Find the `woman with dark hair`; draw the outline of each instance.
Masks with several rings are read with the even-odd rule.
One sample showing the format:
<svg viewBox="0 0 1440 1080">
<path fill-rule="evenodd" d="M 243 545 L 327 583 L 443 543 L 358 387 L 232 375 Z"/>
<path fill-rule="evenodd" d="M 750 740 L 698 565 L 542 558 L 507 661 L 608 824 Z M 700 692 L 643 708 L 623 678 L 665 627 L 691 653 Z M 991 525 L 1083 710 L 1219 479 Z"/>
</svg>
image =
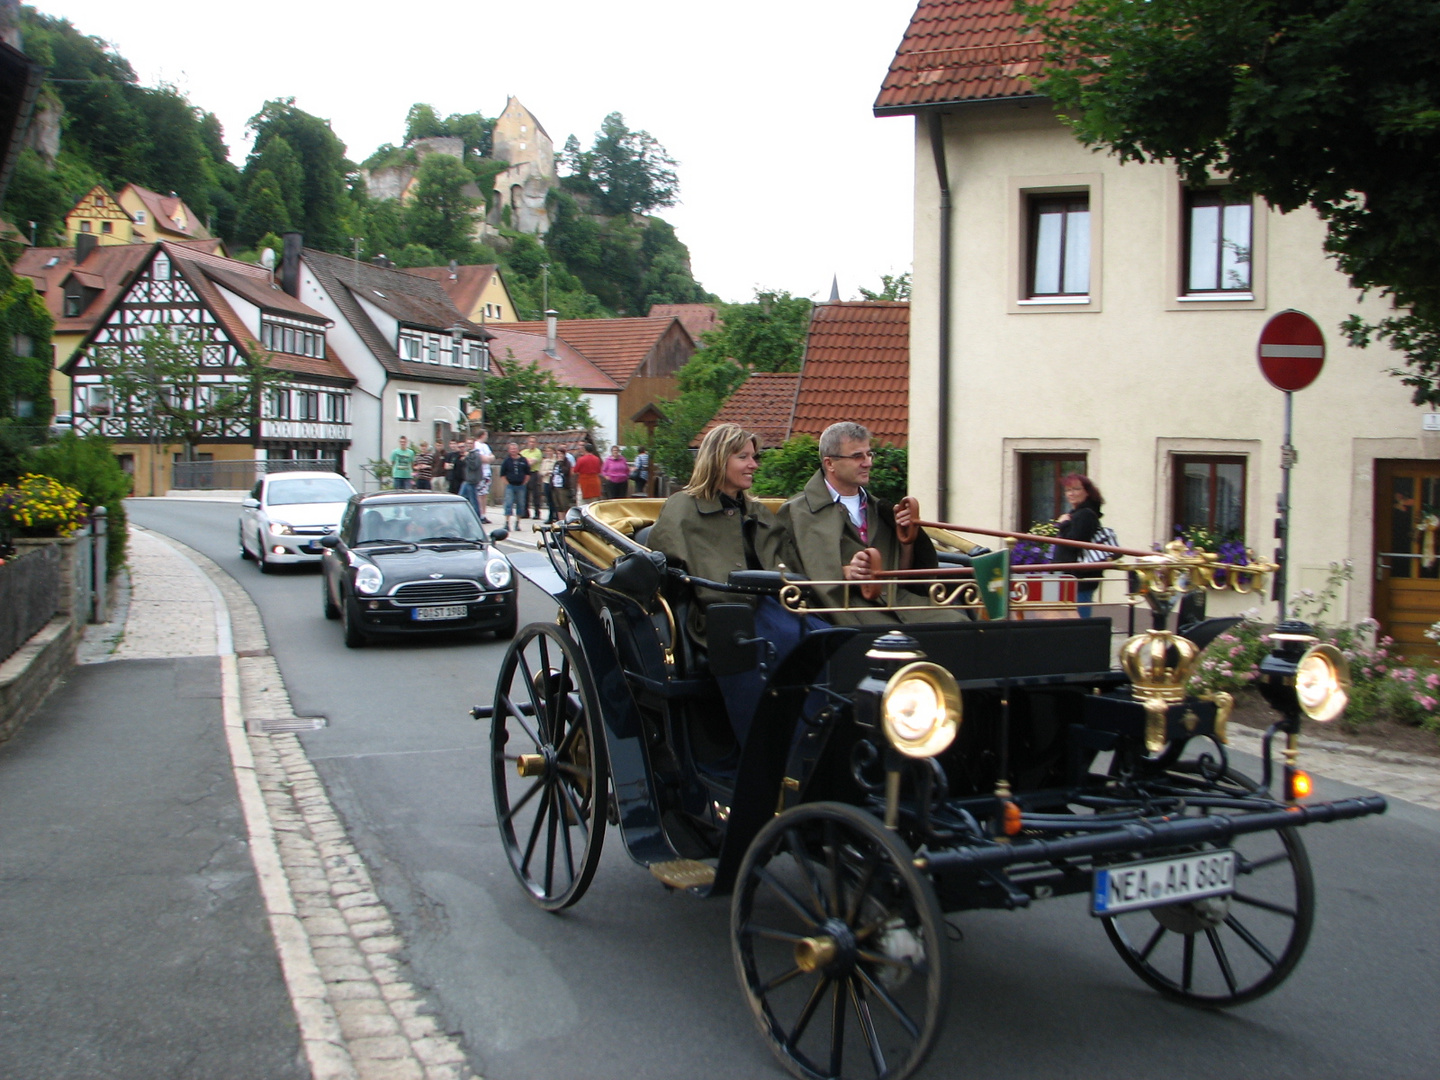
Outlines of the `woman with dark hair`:
<svg viewBox="0 0 1440 1080">
<path fill-rule="evenodd" d="M 1072 473 L 1062 477 L 1063 495 L 1072 509 L 1056 519 L 1059 539 L 1092 542 L 1100 529 L 1104 500 L 1098 488 L 1088 476 Z M 1078 615 L 1083 618 L 1090 616 L 1092 603 L 1100 583 L 1097 579 L 1103 575 L 1103 567 L 1098 566 L 1092 571 L 1075 571 L 1078 582 Z M 1057 543 L 1055 561 L 1065 563 L 1079 562 L 1082 549 Z"/>
</svg>

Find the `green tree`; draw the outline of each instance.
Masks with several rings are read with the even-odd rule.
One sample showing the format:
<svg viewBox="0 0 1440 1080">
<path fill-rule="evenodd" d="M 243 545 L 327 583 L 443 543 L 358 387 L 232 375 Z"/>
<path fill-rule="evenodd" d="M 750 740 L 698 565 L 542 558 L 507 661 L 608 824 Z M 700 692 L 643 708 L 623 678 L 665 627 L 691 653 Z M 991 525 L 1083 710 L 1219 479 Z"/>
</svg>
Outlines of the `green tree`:
<svg viewBox="0 0 1440 1080">
<path fill-rule="evenodd" d="M 268 169 L 262 169 L 252 175 L 248 185 L 247 195 L 237 223 L 237 241 L 247 246 L 260 246 L 260 238 L 267 234 L 282 234 L 294 228 L 287 204 L 281 192 L 281 185 Z"/>
<path fill-rule="evenodd" d="M 605 209 L 611 214 L 644 213 L 657 208 L 674 205 L 679 191 L 676 163 L 654 137 L 645 131 L 633 131 L 626 125 L 622 114 L 614 112 L 605 117 L 591 151 L 577 158 L 583 170 L 576 173 L 578 179 L 591 181 L 598 190 Z"/>
<path fill-rule="evenodd" d="M 715 415 L 721 406 L 748 377 L 748 372 L 723 354 L 702 348 L 677 373 L 679 395 L 663 403 L 664 418 L 656 425 L 652 457 L 658 467 L 680 483 L 688 482 L 693 464 L 692 442 Z"/>
<path fill-rule="evenodd" d="M 818 442 L 814 436 L 801 434 L 792 437 L 780 447 L 768 450 L 762 454 L 760 468 L 756 471 L 752 492 L 755 496 L 788 498 L 802 491 L 820 464 Z"/>
<path fill-rule="evenodd" d="M 865 300 L 874 301 L 909 301 L 911 297 L 911 272 L 908 271 L 900 275 L 881 274 L 882 288 L 878 291 L 874 291 L 861 287 L 859 291 Z"/>
<path fill-rule="evenodd" d="M 258 349 L 252 358 L 239 357 L 241 370 L 237 378 L 219 384 L 200 363 L 201 343 L 190 327 L 165 326 L 152 329 L 137 345 L 92 356 L 120 416 L 124 420 L 128 437 L 165 444 L 182 444 L 186 460 L 192 460 L 198 443 L 226 435 L 234 421 L 249 421 L 258 416 L 263 393 L 288 383 L 288 374 L 268 365 L 268 354 Z"/>
<path fill-rule="evenodd" d="M 757 291 L 751 303 L 721 305 L 719 328 L 705 333 L 705 352 L 718 352 L 733 358 L 749 370 L 769 372 L 798 371 L 801 366 L 813 303 L 807 298 L 794 296 L 783 290 Z"/>
<path fill-rule="evenodd" d="M 37 442 L 44 438 L 52 412 L 49 378 L 53 321 L 42 298 L 37 294 L 30 278 L 12 275 L 8 270 L 0 269 L 0 353 L 0 417 L 11 421 L 19 428 L 26 429 L 24 436 L 28 441 Z"/>
<path fill-rule="evenodd" d="M 411 143 L 418 139 L 446 135 L 448 133 L 431 105 L 418 103 L 411 106 L 407 114 L 406 120 L 405 143 Z"/>
<path fill-rule="evenodd" d="M 1036 87 L 1059 105 L 1076 134 L 1085 144 L 1107 148 L 1123 161 L 1173 161 L 1187 181 L 1199 185 L 1217 171 L 1285 213 L 1308 205 L 1327 223 L 1326 249 L 1356 289 L 1387 294 L 1401 311 L 1372 325 L 1353 316 L 1343 327 L 1356 345 L 1385 339 L 1405 354 L 1405 367 L 1395 371 L 1420 403 L 1440 404 L 1440 180 L 1440 79 L 1436 78 L 1435 42 L 1440 40 L 1440 5 L 1426 0 L 1084 0 L 1072 4 L 1022 2 L 1021 7 L 1046 39 L 1045 72 Z"/>
<path fill-rule="evenodd" d="M 186 98 L 171 87 L 163 86 L 155 89 L 139 89 L 134 96 L 145 125 L 149 143 L 141 171 L 130 178 L 157 191 L 177 193 L 202 221 L 208 221 L 214 209 L 212 193 L 219 185 L 214 161 L 201 120 L 202 114 L 190 104 Z"/>
<path fill-rule="evenodd" d="M 131 494 L 132 479 L 121 467 L 109 439 L 97 434 L 81 438 L 72 433 L 67 433 L 58 439 L 32 450 L 25 458 L 24 470 L 52 477 L 79 490 L 88 506 L 106 506 L 108 519 L 107 566 L 112 575 L 123 565 L 128 542 L 128 527 L 123 500 Z"/>
<path fill-rule="evenodd" d="M 431 247 L 445 259 L 463 258 L 468 254 L 474 222 L 473 213 L 475 202 L 464 190 L 472 181 L 472 175 L 459 160 L 444 154 L 430 154 L 424 159 L 417 173 L 413 199 L 404 211 L 409 241 Z"/>
<path fill-rule="evenodd" d="M 307 245 L 326 251 L 345 252 L 349 250 L 348 210 L 346 179 L 352 167 L 345 157 L 345 146 L 331 129 L 329 122 L 296 108 L 293 97 L 267 101 L 261 111 L 249 120 L 247 128 L 255 133 L 255 143 L 246 165 L 247 181 L 259 169 L 269 143 L 276 138 L 283 138 L 298 158 L 301 168 L 300 214 L 291 223 L 304 233 Z M 290 194 L 282 189 L 281 194 L 288 199 Z"/>
<path fill-rule="evenodd" d="M 508 349 L 506 358 L 497 358 L 494 371 L 483 385 L 483 404 L 486 423 L 492 432 L 591 430 L 598 425 L 580 389 L 561 384 L 552 372 L 539 367 L 534 361 L 522 365 Z M 473 386 L 469 400 L 471 404 L 482 405 L 482 386 Z"/>
</svg>

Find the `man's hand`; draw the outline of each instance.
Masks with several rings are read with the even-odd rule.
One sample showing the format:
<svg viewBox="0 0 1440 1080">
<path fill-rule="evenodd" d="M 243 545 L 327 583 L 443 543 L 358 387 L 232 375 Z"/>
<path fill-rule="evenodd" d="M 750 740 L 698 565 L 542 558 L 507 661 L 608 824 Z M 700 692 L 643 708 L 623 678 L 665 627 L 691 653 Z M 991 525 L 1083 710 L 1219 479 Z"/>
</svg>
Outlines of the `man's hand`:
<svg viewBox="0 0 1440 1080">
<path fill-rule="evenodd" d="M 845 580 L 869 580 L 873 578 L 876 567 L 872 566 L 870 555 L 871 549 L 863 549 L 856 552 L 851 561 L 844 567 L 842 572 Z"/>
</svg>

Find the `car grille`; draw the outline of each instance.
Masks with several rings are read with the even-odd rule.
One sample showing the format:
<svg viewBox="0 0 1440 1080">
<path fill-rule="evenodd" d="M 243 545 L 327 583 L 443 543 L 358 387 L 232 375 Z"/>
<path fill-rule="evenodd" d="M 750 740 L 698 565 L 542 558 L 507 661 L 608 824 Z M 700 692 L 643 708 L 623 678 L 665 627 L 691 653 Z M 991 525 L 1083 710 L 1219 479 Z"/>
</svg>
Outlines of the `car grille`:
<svg viewBox="0 0 1440 1080">
<path fill-rule="evenodd" d="M 317 526 L 292 526 L 293 533 L 297 535 L 314 536 L 321 536 L 329 533 L 335 531 L 336 526 L 315 525 Z"/>
<path fill-rule="evenodd" d="M 442 603 L 471 603 L 480 599 L 483 594 L 481 587 L 474 581 L 457 580 L 404 583 L 395 589 L 390 598 L 394 603 L 407 606 Z"/>
</svg>

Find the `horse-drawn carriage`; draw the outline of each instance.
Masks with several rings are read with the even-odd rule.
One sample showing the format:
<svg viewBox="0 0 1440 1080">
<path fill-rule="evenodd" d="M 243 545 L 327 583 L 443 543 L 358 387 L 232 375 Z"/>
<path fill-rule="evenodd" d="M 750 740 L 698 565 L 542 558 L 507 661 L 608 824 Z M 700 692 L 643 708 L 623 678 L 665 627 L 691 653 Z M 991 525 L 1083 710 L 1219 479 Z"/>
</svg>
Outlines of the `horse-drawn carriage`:
<svg viewBox="0 0 1440 1080">
<path fill-rule="evenodd" d="M 732 947 L 737 975 L 764 1038 L 787 1070 L 800 1077 L 906 1077 L 922 1065 L 944 1016 L 947 913 L 977 908 L 1023 909 L 1036 900 L 1080 893 L 1126 965 L 1163 995 L 1201 1007 L 1237 1005 L 1275 989 L 1299 962 L 1311 930 L 1315 894 L 1299 826 L 1384 812 L 1381 797 L 1306 802 L 1296 756 L 1300 712 L 1326 719 L 1344 708 L 1344 661 L 1296 623 L 1281 624 L 1259 683 L 1284 716 L 1266 735 L 1261 775 L 1252 780 L 1232 768 L 1225 747 L 1230 698 L 1186 696 L 1185 682 L 1215 624 L 1167 632 L 1164 620 L 1186 589 L 1258 589 L 1267 566 L 1224 566 L 1202 553 L 1124 553 L 1108 566 L 1150 603 L 1157 627 L 1126 640 L 1115 669 L 1109 618 L 985 618 L 980 590 L 963 554 L 943 557 L 941 569 L 896 576 L 885 588 L 923 589 L 954 618 L 869 626 L 816 626 L 778 663 L 743 603 L 710 605 L 704 648 L 685 631 L 696 584 L 743 599 L 766 595 L 800 617 L 813 614 L 808 583 L 783 572 L 743 571 L 726 582 L 698 581 L 644 544 L 662 502 L 635 498 L 591 504 L 541 533 L 539 551 L 513 558 L 519 572 L 558 601 L 556 621 L 525 626 L 506 654 L 492 704 L 474 710 L 492 723 L 492 779 L 501 834 L 513 870 L 535 903 L 556 912 L 580 900 L 594 875 L 609 823 L 634 859 L 668 887 L 702 897 L 730 895 Z M 715 679 L 749 671 L 765 686 L 742 746 L 735 736 Z M 1014 616 L 1054 606 L 1017 576 L 1007 587 Z M 1271 768 L 1275 738 L 1284 738 L 1282 769 Z M 953 533 L 933 528 L 938 547 L 953 543 Z"/>
</svg>

